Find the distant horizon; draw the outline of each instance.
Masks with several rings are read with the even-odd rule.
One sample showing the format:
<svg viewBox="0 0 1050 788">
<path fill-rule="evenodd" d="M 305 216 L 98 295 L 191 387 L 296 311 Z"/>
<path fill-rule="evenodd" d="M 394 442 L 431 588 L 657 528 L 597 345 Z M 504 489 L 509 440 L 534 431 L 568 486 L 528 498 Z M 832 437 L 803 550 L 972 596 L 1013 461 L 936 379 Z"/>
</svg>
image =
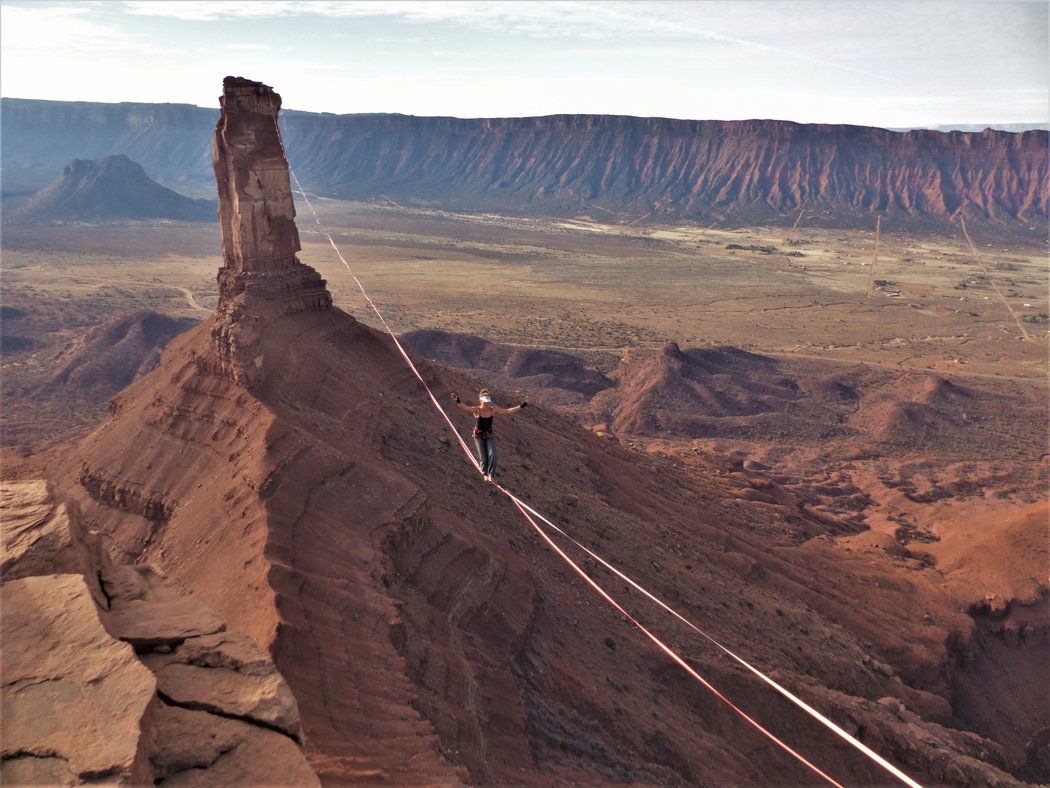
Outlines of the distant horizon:
<svg viewBox="0 0 1050 788">
<path fill-rule="evenodd" d="M 1050 131 L 1050 121 L 1021 121 L 1006 123 L 975 123 L 971 122 L 947 123 L 925 126 L 889 127 L 843 122 L 816 122 L 810 123 L 775 117 L 725 118 L 676 117 L 652 115 L 635 115 L 619 113 L 563 112 L 540 115 L 488 116 L 425 115 L 402 112 L 337 112 L 299 109 L 283 105 L 281 111 L 317 115 L 386 115 L 434 119 L 449 118 L 457 120 L 497 120 L 571 116 L 649 118 L 688 122 L 740 122 L 763 121 L 793 123 L 798 125 L 853 126 L 899 132 L 926 130 L 947 132 L 958 131 L 977 133 L 986 129 L 998 130 L 1017 133 L 1030 130 Z M 218 102 L 213 107 L 185 102 L 138 101 L 128 100 L 102 101 L 83 99 L 44 99 L 32 97 L 2 95 L 0 100 L 33 101 L 78 104 L 104 104 L 115 105 L 126 104 L 168 106 L 182 106 L 197 109 L 219 112 Z"/>
<path fill-rule="evenodd" d="M 1043 0 L 651 0 L 549 0 L 542 2 L 471 0 L 313 0 L 208 1 L 204 0 L 0 0 L 0 93 L 40 100 L 185 104 L 216 107 L 223 75 L 238 74 L 269 84 L 297 111 L 469 118 L 532 117 L 567 114 L 726 120 L 775 119 L 801 123 L 913 129 L 1047 123 L 1050 119 L 1049 4 Z"/>
</svg>

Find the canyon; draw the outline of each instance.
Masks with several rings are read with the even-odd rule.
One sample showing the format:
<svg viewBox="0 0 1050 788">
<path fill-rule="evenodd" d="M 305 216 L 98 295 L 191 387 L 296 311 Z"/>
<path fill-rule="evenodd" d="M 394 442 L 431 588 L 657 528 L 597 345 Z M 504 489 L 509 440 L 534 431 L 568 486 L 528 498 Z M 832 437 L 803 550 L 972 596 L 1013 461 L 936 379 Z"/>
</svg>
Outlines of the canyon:
<svg viewBox="0 0 1050 788">
<path fill-rule="evenodd" d="M 821 313 L 834 330 L 854 368 L 822 358 L 774 356 L 722 344 L 700 347 L 650 336 L 685 313 L 630 322 L 630 307 L 601 292 L 625 265 L 603 252 L 610 234 L 668 292 L 691 302 L 698 294 L 672 286 L 677 269 L 750 271 L 759 310 L 791 314 L 808 304 L 804 280 L 846 265 L 824 249 L 825 236 L 764 230 L 761 237 L 628 229 L 585 222 L 529 234 L 528 225 L 407 212 L 388 217 L 366 211 L 335 237 L 373 265 L 381 288 L 399 288 L 398 314 L 430 310 L 442 279 L 413 277 L 420 269 L 500 271 L 500 283 L 448 302 L 474 334 L 420 330 L 407 336 L 426 384 L 442 398 L 489 384 L 502 404 L 528 391 L 529 408 L 499 420 L 500 481 L 593 549 L 922 783 L 1006 785 L 1047 780 L 1046 700 L 1032 692 L 1050 647 L 1045 568 L 1045 455 L 1040 458 L 1039 383 L 1024 374 L 1039 356 L 995 306 L 973 303 L 974 317 L 950 311 L 936 296 L 962 276 L 957 252 L 936 269 L 937 287 L 915 281 L 912 240 L 888 242 L 910 304 L 847 293 Z M 386 333 L 347 313 L 346 278 L 317 254 L 322 240 L 297 225 L 287 166 L 273 121 L 281 98 L 259 82 L 227 79 L 211 158 L 219 196 L 216 310 L 169 342 L 157 365 L 110 399 L 107 416 L 73 441 L 5 457 L 4 474 L 52 492 L 107 553 L 95 561 L 123 594 L 96 590 L 97 564 L 52 567 L 87 577 L 79 597 L 99 607 L 172 594 L 212 611 L 203 628 L 140 660 L 164 689 L 168 732 L 193 725 L 174 690 L 191 667 L 273 664 L 295 700 L 303 735 L 283 716 L 284 735 L 324 784 L 811 783 L 815 777 L 692 680 L 566 568 L 504 498 L 475 474 Z M 883 785 L 887 774 L 567 544 L 592 574 L 739 706 L 837 779 Z M 567 247 L 583 262 L 585 284 L 568 289 L 579 307 L 508 320 L 520 266 L 540 269 L 542 278 L 521 309 L 534 305 L 567 264 Z M 965 380 L 932 343 L 880 341 L 894 357 L 867 368 L 861 340 L 891 317 L 893 326 L 952 327 L 952 350 L 971 362 Z M 83 249 L 95 235 L 52 234 L 48 254 L 15 248 L 15 260 L 46 269 L 69 242 Z M 215 777 L 237 773 L 256 750 L 233 739 L 225 752 L 208 754 Z M 485 337 L 533 331 L 589 351 L 502 345 Z M 177 778 L 176 758 L 129 758 L 124 775 Z M 890 474 L 893 445 L 951 461 L 913 467 Z M 1019 199 L 986 204 L 984 218 L 1014 222 L 1025 215 Z M 711 293 L 709 337 L 738 333 Z M 963 487 L 1017 484 L 1001 507 Z M 150 676 L 129 664 L 141 709 L 149 708 Z M 713 246 L 728 257 L 697 260 L 681 255 L 681 245 Z M 991 360 L 992 333 L 1009 333 L 1013 356 Z M 453 248 L 435 233 L 454 224 L 470 246 Z M 1019 255 L 1009 275 L 1026 281 L 1037 264 Z M 853 265 L 847 284 L 860 292 L 871 273 Z M 604 321 L 587 321 L 590 300 L 603 304 Z M 914 526 L 933 504 L 942 522 Z M 805 257 L 769 256 L 760 249 L 782 247 Z M 554 251 L 536 243 L 571 231 Z M 624 335 L 610 360 L 600 344 Z M 26 747 L 4 761 L 25 769 Z M 216 642 L 218 621 L 237 647 Z"/>
</svg>

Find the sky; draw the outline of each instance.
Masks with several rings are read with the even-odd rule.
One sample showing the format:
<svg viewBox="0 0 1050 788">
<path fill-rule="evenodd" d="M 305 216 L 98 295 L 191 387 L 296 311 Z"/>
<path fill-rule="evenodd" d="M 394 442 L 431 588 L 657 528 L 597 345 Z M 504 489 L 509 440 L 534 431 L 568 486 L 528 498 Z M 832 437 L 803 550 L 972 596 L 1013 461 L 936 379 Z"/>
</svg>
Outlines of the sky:
<svg viewBox="0 0 1050 788">
<path fill-rule="evenodd" d="M 494 117 L 592 113 L 700 119 L 775 118 L 800 122 L 845 123 L 895 128 L 963 124 L 1046 123 L 1050 118 L 1050 0 L 620 0 L 461 2 L 394 0 L 237 0 L 0 0 L 0 94 L 6 97 L 112 102 L 172 102 L 217 107 L 223 76 L 238 75 L 268 83 L 282 95 L 285 108 L 332 113 L 384 112 L 465 117 Z"/>
</svg>

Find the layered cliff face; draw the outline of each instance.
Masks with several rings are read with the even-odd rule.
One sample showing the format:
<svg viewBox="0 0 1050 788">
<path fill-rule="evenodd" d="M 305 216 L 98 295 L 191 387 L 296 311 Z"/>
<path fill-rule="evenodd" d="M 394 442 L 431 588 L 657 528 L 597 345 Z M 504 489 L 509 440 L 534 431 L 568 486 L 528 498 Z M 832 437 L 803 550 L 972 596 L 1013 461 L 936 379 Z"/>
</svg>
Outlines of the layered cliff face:
<svg viewBox="0 0 1050 788">
<path fill-rule="evenodd" d="M 176 338 L 157 370 L 116 397 L 111 417 L 77 445 L 53 452 L 46 471 L 74 495 L 120 560 L 155 564 L 271 653 L 299 702 L 309 762 L 327 782 L 560 784 L 581 778 L 600 782 L 766 784 L 772 779 L 807 781 L 807 773 L 683 676 L 567 572 L 507 504 L 483 485 L 453 447 L 388 340 L 335 309 L 297 313 L 274 321 L 260 341 L 268 366 L 263 380 L 248 391 L 200 361 L 216 354 L 206 325 Z M 702 484 L 585 431 L 567 419 L 531 405 L 526 414 L 500 422 L 501 480 L 663 597 L 855 730 L 923 781 L 1010 783 L 1002 769 L 1020 768 L 998 743 L 953 730 L 946 672 L 949 632 L 969 632 L 970 621 L 945 599 L 926 603 L 932 623 L 921 621 L 911 601 L 929 581 L 909 574 L 889 585 L 867 553 L 843 554 L 815 536 L 844 529 L 748 474 L 709 468 Z M 875 784 L 881 773 L 702 644 L 650 612 L 642 615 L 673 638 L 705 676 L 843 779 Z M 436 391 L 469 390 L 470 380 L 425 364 L 422 371 Z M 864 610 L 857 612 L 857 584 L 863 587 Z"/>
<path fill-rule="evenodd" d="M 260 201 L 253 199 L 254 179 L 222 179 L 274 158 L 266 138 L 268 87 L 234 79 L 226 84 L 223 130 L 245 123 L 262 147 L 230 144 L 216 157 L 225 233 L 242 233 L 224 257 L 224 276 L 234 283 L 214 317 L 170 343 L 158 368 L 114 398 L 109 417 L 84 440 L 27 460 L 75 499 L 114 557 L 158 567 L 273 655 L 300 708 L 308 757 L 323 781 L 404 784 L 622 782 L 663 785 L 804 783 L 813 776 L 687 677 L 561 565 L 509 504 L 473 472 L 388 338 L 318 300 L 317 280 L 306 275 L 296 289 L 283 287 L 295 273 L 293 233 L 265 236 L 263 216 L 289 217 L 277 166 L 270 168 Z M 929 580 L 904 570 L 887 584 L 871 553 L 842 553 L 828 537 L 850 526 L 812 512 L 765 481 L 725 467 L 694 476 L 595 436 L 561 415 L 533 406 L 498 421 L 502 481 L 659 595 L 887 754 L 922 781 L 1009 785 L 1024 758 L 1006 745 L 952 728 L 949 640 L 973 626 L 948 598 L 928 593 L 925 621 L 914 603 Z M 630 605 L 734 700 L 845 782 L 882 783 L 886 775 L 700 640 L 634 599 Z M 437 394 L 470 390 L 474 381 L 436 365 L 420 363 L 421 372 Z M 170 679 L 195 659 L 180 649 L 150 665 Z M 224 337 L 250 344 L 248 373 Z M 628 594 L 620 582 L 603 578 L 618 597 Z"/>
<path fill-rule="evenodd" d="M 599 212 L 605 218 L 621 212 L 626 219 L 683 220 L 727 223 L 794 222 L 804 210 L 808 221 L 840 226 L 870 226 L 875 213 L 905 221 L 942 223 L 957 216 L 1009 226 L 1022 222 L 1045 225 L 1050 197 L 1047 132 L 896 132 L 866 127 L 799 124 L 773 120 L 709 121 L 574 115 L 511 119 L 424 118 L 398 115 L 332 115 L 292 112 L 281 122 L 294 166 L 310 189 L 327 196 L 359 200 L 390 198 L 403 202 L 467 209 L 558 215 Z M 5 99 L 3 117 L 5 189 L 40 188 L 60 171 L 54 152 L 62 151 L 61 165 L 73 158 L 126 152 L 171 186 L 192 179 L 200 189 L 205 185 L 207 150 L 200 143 L 200 126 L 212 123 L 214 111 L 176 106 L 72 104 Z"/>
<path fill-rule="evenodd" d="M 301 249 L 292 199 L 288 167 L 281 145 L 277 119 L 281 104 L 280 96 L 265 85 L 240 78 L 227 78 L 220 102 L 222 110 L 214 137 L 213 165 L 219 197 L 219 215 L 225 269 L 232 274 L 263 273 L 287 270 L 294 265 L 295 253 Z"/>
<path fill-rule="evenodd" d="M 1047 133 L 892 132 L 866 127 L 809 125 L 763 120 L 731 122 L 597 116 L 478 120 L 375 116 L 331 119 L 301 118 L 305 139 L 294 138 L 295 165 L 308 182 L 339 196 L 364 199 L 384 193 L 397 200 L 427 200 L 469 208 L 491 207 L 546 213 L 617 211 L 659 219 L 692 219 L 727 222 L 794 221 L 803 209 L 811 221 L 868 226 L 874 214 L 917 219 L 951 219 L 959 213 L 992 221 L 1045 221 L 1049 194 Z M 337 125 L 341 167 L 330 166 L 332 128 Z"/>
<path fill-rule="evenodd" d="M 141 164 L 164 185 L 195 197 L 215 198 L 210 166 L 211 152 L 209 133 L 215 123 L 217 111 L 189 105 L 132 103 L 63 102 L 5 98 L 0 101 L 0 129 L 5 142 L 0 157 L 3 164 L 3 193 L 28 194 L 43 188 L 61 174 L 64 166 L 74 159 L 94 160 L 105 156 L 122 154 Z"/>
</svg>

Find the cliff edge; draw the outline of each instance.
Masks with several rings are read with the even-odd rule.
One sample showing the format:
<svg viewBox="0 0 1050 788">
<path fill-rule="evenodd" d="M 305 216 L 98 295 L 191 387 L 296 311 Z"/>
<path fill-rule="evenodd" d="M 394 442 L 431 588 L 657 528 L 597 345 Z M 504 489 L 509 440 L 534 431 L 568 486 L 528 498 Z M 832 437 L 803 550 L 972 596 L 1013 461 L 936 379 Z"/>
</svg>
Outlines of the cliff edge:
<svg viewBox="0 0 1050 788">
<path fill-rule="evenodd" d="M 307 760 L 324 783 L 560 785 L 578 781 L 661 785 L 807 783 L 813 776 L 685 674 L 575 578 L 461 455 L 389 338 L 332 306 L 320 277 L 297 261 L 287 174 L 275 149 L 277 95 L 262 84 L 230 77 L 214 145 L 223 235 L 222 302 L 213 317 L 170 342 L 158 367 L 113 398 L 108 417 L 89 436 L 25 461 L 76 502 L 116 563 L 154 567 L 273 659 L 300 709 Z M 819 514 L 745 471 L 681 474 L 667 463 L 603 439 L 538 403 L 498 420 L 502 482 L 677 608 L 925 783 L 1015 785 L 1025 760 L 1004 743 L 953 726 L 951 645 L 974 624 L 922 574 L 919 559 L 905 556 L 891 583 L 867 553 L 839 551 L 831 536 L 856 531 L 853 524 Z M 631 601 L 642 621 L 664 633 L 716 687 L 843 782 L 883 783 L 886 773 L 696 637 L 671 625 L 642 599 Z M 199 652 L 183 645 L 150 661 L 163 693 L 171 698 Z M 478 381 L 438 364 L 418 363 L 434 392 L 469 391 Z M 510 402 L 512 393 L 492 387 L 497 402 Z M 287 725 L 264 704 L 270 725 Z M 630 593 L 605 577 L 615 595 Z"/>
</svg>

